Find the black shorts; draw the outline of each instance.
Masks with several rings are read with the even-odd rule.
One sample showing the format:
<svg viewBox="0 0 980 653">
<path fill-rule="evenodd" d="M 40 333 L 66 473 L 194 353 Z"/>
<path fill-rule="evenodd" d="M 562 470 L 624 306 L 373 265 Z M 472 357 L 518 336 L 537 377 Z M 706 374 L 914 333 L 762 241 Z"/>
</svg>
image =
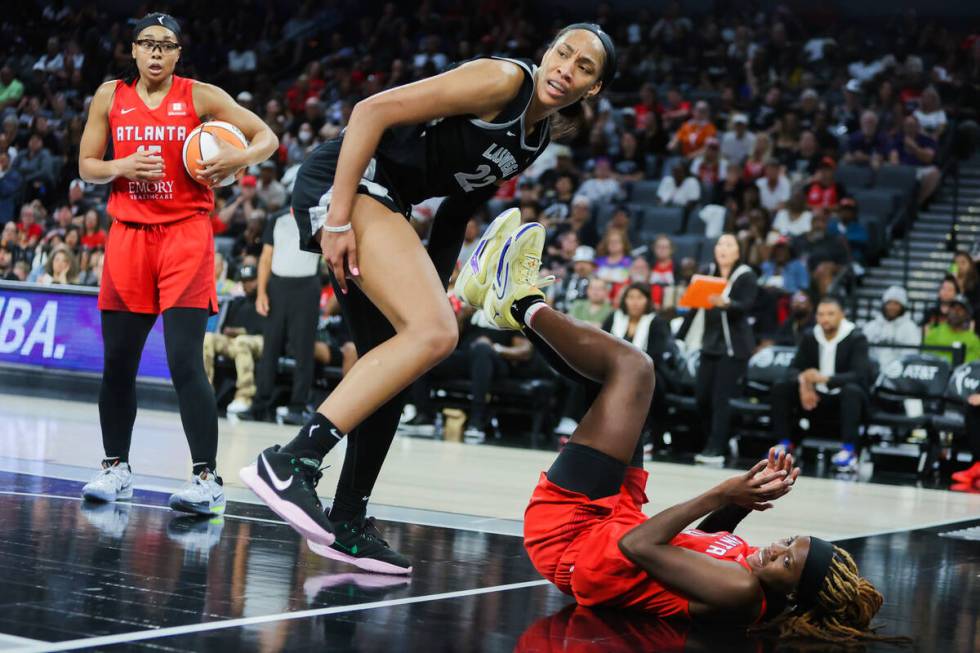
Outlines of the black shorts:
<svg viewBox="0 0 980 653">
<path fill-rule="evenodd" d="M 300 232 L 300 247 L 306 251 L 321 254 L 319 242 L 315 236 L 325 217 L 329 204 L 341 147 L 342 139 L 334 139 L 321 145 L 311 152 L 299 169 L 292 193 L 291 208 Z M 375 158 L 372 158 L 357 189 L 358 193 L 370 196 L 392 211 L 411 218 L 411 205 L 400 200 L 390 179 Z"/>
</svg>

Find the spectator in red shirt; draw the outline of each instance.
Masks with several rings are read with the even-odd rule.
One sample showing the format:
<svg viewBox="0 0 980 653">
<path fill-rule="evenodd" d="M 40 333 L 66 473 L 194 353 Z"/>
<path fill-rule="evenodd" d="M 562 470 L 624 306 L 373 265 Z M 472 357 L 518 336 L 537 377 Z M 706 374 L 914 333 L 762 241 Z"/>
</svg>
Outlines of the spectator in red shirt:
<svg viewBox="0 0 980 653">
<path fill-rule="evenodd" d="M 663 112 L 663 108 L 660 104 L 657 97 L 655 87 L 648 82 L 643 84 L 640 90 L 640 102 L 633 107 L 635 113 L 637 130 L 642 131 L 646 130 L 649 120 Z"/>
<path fill-rule="evenodd" d="M 327 86 L 323 76 L 322 66 L 319 61 L 315 60 L 310 62 L 307 68 L 306 73 L 308 81 L 308 94 L 311 96 L 319 96 Z"/>
<path fill-rule="evenodd" d="M 106 232 L 102 228 L 99 214 L 96 209 L 90 209 L 84 214 L 83 229 L 81 240 L 83 247 L 90 250 L 103 249 L 105 245 L 106 237 Z"/>
<path fill-rule="evenodd" d="M 662 115 L 665 129 L 672 131 L 676 130 L 691 114 L 691 103 L 682 97 L 680 91 L 676 88 L 671 88 L 667 94 L 667 100 L 663 106 Z"/>
<path fill-rule="evenodd" d="M 26 204 L 21 207 L 19 223 L 18 221 L 17 230 L 21 240 L 21 247 L 31 248 L 35 247 L 42 236 L 44 232 L 42 227 L 35 222 L 36 218 L 34 208 L 31 204 Z"/>
<path fill-rule="evenodd" d="M 819 165 L 813 181 L 807 190 L 807 204 L 812 208 L 823 208 L 832 212 L 836 210 L 840 201 L 846 194 L 843 185 L 834 181 L 834 174 L 836 167 L 835 161 L 830 157 L 823 157 Z"/>
<path fill-rule="evenodd" d="M 660 233 L 655 239 L 652 246 L 654 263 L 652 267 L 649 280 L 652 285 L 652 297 L 655 306 L 658 310 L 662 308 L 665 288 L 675 286 L 675 278 L 673 257 L 674 253 L 674 246 L 669 236 Z"/>
<path fill-rule="evenodd" d="M 308 76 L 304 73 L 299 76 L 294 83 L 286 92 L 286 103 L 289 110 L 293 115 L 298 115 L 304 113 L 306 100 L 311 97 L 316 97 L 316 93 L 311 92 Z"/>
<path fill-rule="evenodd" d="M 713 188 L 722 181 L 727 174 L 728 163 L 720 156 L 720 144 L 718 138 L 712 137 L 707 140 L 701 155 L 694 160 L 691 169 L 692 174 L 698 179 L 702 186 L 702 195 L 709 195 L 713 192 Z"/>
</svg>

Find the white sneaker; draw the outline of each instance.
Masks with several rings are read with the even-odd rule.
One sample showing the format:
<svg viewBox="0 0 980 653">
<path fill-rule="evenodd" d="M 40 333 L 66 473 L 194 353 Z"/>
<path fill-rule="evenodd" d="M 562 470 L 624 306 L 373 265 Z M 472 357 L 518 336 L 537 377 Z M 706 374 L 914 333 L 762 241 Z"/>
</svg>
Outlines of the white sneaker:
<svg viewBox="0 0 980 653">
<path fill-rule="evenodd" d="M 227 413 L 238 414 L 248 411 L 251 407 L 251 402 L 243 399 L 236 398 L 228 404 L 226 411 Z"/>
<path fill-rule="evenodd" d="M 182 488 L 170 497 L 169 504 L 172 510 L 195 514 L 206 515 L 223 514 L 225 509 L 225 499 L 221 479 L 207 469 L 199 475 L 195 476 Z"/>
<path fill-rule="evenodd" d="M 469 427 L 464 430 L 463 437 L 464 442 L 470 444 L 481 444 L 485 442 L 486 438 L 485 431 L 473 427 Z"/>
<path fill-rule="evenodd" d="M 578 425 L 576 421 L 568 417 L 562 417 L 559 423 L 554 430 L 554 433 L 558 435 L 569 436 L 573 435 L 574 432 Z"/>
<path fill-rule="evenodd" d="M 107 502 L 132 498 L 133 494 L 132 477 L 131 469 L 128 463 L 118 461 L 111 463 L 107 460 L 103 460 L 101 470 L 92 481 L 82 487 L 82 496 L 85 500 Z"/>
<path fill-rule="evenodd" d="M 709 454 L 701 453 L 695 454 L 695 462 L 699 464 L 714 465 L 723 465 L 725 461 L 725 456 L 719 453 L 717 454 L 707 453 Z"/>
<path fill-rule="evenodd" d="M 495 271 L 491 276 L 491 288 L 486 292 L 483 307 L 484 315 L 490 323 L 500 329 L 518 330 L 522 327 L 510 313 L 511 306 L 518 299 L 532 295 L 545 296 L 539 288 L 554 281 L 550 278 L 543 280 L 537 279 L 546 237 L 546 229 L 540 223 L 528 223 L 520 228 L 505 244 L 498 254 L 486 261 L 485 265 Z"/>
<path fill-rule="evenodd" d="M 461 301 L 474 308 L 481 308 L 491 281 L 489 260 L 496 261 L 496 255 L 505 244 L 510 236 L 521 226 L 521 213 L 519 209 L 513 208 L 503 212 L 488 226 L 473 253 L 461 267 L 453 291 Z"/>
</svg>

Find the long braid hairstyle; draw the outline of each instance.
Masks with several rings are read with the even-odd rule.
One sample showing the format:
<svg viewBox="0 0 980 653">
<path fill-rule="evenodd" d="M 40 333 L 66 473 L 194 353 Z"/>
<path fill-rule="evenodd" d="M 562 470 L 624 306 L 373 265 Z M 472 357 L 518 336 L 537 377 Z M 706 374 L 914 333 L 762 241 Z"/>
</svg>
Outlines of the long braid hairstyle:
<svg viewBox="0 0 980 653">
<path fill-rule="evenodd" d="M 871 623 L 883 603 L 883 596 L 868 579 L 860 576 L 858 568 L 850 554 L 839 547 L 834 546 L 834 556 L 817 596 L 815 605 L 804 611 L 791 611 L 758 628 L 762 631 L 770 631 L 781 639 L 812 639 L 845 646 L 859 644 L 865 641 L 883 641 L 898 644 L 909 644 L 911 640 L 905 637 L 891 637 L 878 635 Z"/>
</svg>

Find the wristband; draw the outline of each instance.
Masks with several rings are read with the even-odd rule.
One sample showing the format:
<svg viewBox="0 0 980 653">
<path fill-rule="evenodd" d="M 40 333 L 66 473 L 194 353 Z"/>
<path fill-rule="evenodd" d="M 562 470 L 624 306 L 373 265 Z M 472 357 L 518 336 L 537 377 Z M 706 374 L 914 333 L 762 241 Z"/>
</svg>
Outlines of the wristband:
<svg viewBox="0 0 980 653">
<path fill-rule="evenodd" d="M 329 233 L 343 233 L 351 230 L 353 225 L 349 222 L 341 226 L 332 226 L 324 224 L 322 228 L 325 231 Z"/>
</svg>

